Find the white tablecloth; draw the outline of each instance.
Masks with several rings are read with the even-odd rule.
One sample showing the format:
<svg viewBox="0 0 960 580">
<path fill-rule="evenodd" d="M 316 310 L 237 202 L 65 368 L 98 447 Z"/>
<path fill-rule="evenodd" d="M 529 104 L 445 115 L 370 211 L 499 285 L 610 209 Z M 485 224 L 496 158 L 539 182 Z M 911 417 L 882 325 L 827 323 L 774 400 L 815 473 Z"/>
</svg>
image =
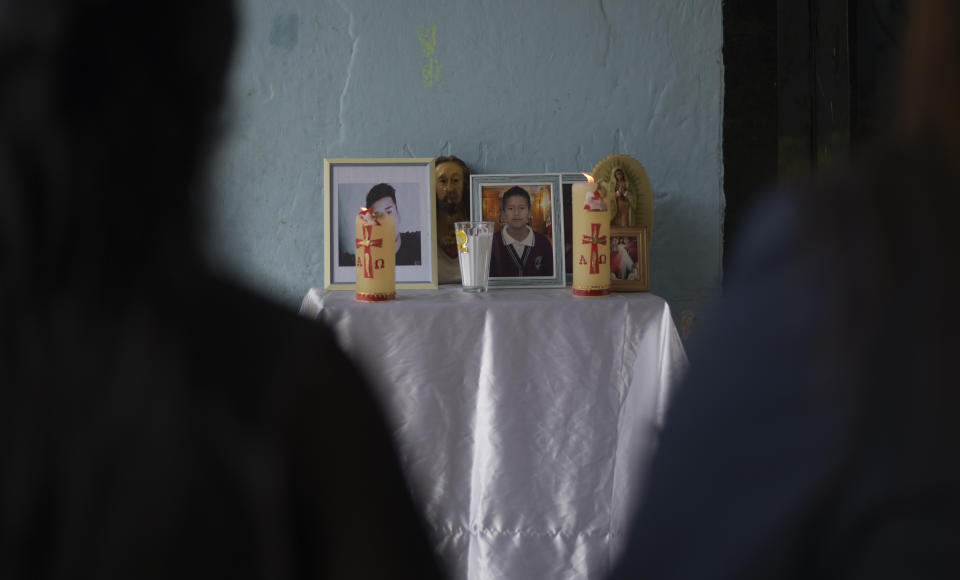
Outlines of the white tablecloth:
<svg viewBox="0 0 960 580">
<path fill-rule="evenodd" d="M 443 286 L 437 291 L 399 291 L 396 302 L 357 304 L 352 292 L 311 290 L 303 301 L 300 314 L 329 323 L 346 351 L 367 371 L 392 422 L 401 457 L 438 547 L 456 579 L 600 579 L 608 571 L 630 519 L 632 501 L 640 491 L 670 390 L 688 362 L 665 300 L 648 293 L 615 294 L 605 298 L 573 298 L 569 289 L 495 289 L 484 295 L 465 294 L 458 286 Z"/>
</svg>

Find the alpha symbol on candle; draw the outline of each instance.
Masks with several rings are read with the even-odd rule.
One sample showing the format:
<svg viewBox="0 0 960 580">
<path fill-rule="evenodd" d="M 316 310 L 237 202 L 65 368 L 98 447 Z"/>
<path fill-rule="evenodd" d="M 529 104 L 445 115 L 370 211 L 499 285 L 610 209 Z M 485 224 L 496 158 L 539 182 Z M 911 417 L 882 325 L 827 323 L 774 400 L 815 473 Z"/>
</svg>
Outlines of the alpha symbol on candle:
<svg viewBox="0 0 960 580">
<path fill-rule="evenodd" d="M 374 278 L 374 266 L 372 258 L 372 247 L 383 247 L 383 239 L 371 239 L 373 225 L 362 225 L 363 239 L 356 239 L 356 248 L 364 250 L 362 259 L 365 278 Z"/>
<path fill-rule="evenodd" d="M 590 265 L 589 274 L 599 274 L 599 265 L 605 263 L 599 255 L 599 245 L 606 245 L 607 241 L 606 236 L 600 236 L 600 230 L 601 224 L 597 223 L 591 223 L 591 235 L 583 235 L 583 239 L 582 244 L 590 244 Z M 581 264 L 583 259 L 581 255 Z"/>
</svg>

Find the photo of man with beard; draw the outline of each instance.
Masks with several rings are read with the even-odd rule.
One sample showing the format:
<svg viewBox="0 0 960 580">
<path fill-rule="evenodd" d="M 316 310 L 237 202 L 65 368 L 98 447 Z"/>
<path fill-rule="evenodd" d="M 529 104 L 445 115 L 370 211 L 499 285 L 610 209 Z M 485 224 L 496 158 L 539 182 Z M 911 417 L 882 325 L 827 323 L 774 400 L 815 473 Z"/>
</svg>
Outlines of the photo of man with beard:
<svg viewBox="0 0 960 580">
<path fill-rule="evenodd" d="M 461 279 L 454 229 L 455 222 L 469 220 L 469 198 L 464 193 L 465 185 L 469 180 L 469 171 L 465 163 L 456 156 L 442 156 L 435 159 L 436 202 L 437 206 L 438 280 L 440 284 L 459 283 Z"/>
</svg>

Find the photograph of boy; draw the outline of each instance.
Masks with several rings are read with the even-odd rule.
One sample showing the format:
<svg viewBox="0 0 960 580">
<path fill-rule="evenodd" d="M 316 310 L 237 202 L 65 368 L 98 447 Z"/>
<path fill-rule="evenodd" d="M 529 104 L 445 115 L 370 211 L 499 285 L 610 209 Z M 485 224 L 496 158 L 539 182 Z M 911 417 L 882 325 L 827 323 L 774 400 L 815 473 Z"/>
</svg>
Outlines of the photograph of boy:
<svg viewBox="0 0 960 580">
<path fill-rule="evenodd" d="M 397 266 L 410 265 L 421 265 L 420 231 L 403 231 L 401 219 L 397 205 L 395 189 L 391 185 L 384 183 L 380 183 L 371 189 L 366 198 L 366 207 L 376 212 L 383 212 L 395 219 L 396 229 L 395 246 Z"/>
<path fill-rule="evenodd" d="M 535 231 L 530 224 L 532 220 L 531 197 L 527 190 L 519 186 L 513 186 L 505 191 L 501 197 L 499 220 L 502 228 L 494 237 L 492 247 L 490 277 L 551 277 L 554 271 L 552 243 L 546 236 Z"/>
<path fill-rule="evenodd" d="M 421 233 L 414 225 L 412 231 L 406 231 L 399 211 L 395 186 L 385 183 L 375 184 L 367 190 L 368 185 L 348 183 L 340 185 L 340 214 L 339 218 L 340 238 L 338 265 L 351 267 L 355 265 L 355 251 L 353 243 L 355 227 L 353 220 L 360 207 L 367 207 L 376 212 L 386 213 L 394 219 L 396 231 L 395 244 L 396 266 L 418 266 L 422 265 L 421 246 Z M 405 206 L 409 208 L 408 197 Z"/>
</svg>

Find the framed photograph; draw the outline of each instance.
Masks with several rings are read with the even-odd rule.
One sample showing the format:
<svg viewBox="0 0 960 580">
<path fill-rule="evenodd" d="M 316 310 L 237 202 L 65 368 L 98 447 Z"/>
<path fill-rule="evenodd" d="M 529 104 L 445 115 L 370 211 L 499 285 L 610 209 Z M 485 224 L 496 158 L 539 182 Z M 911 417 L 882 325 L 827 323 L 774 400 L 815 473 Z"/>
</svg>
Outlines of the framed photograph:
<svg viewBox="0 0 960 580">
<path fill-rule="evenodd" d="M 324 288 L 334 290 L 354 290 L 356 281 L 356 217 L 363 206 L 392 215 L 396 223 L 396 289 L 437 289 L 436 202 L 434 192 L 434 158 L 324 159 L 324 251 L 325 273 Z"/>
<path fill-rule="evenodd" d="M 561 173 L 564 226 L 564 260 L 567 286 L 572 284 L 573 269 L 572 258 L 573 249 L 572 238 L 572 187 L 574 183 L 587 181 L 586 176 L 582 173 Z"/>
<path fill-rule="evenodd" d="M 565 283 L 564 244 L 564 216 L 562 198 L 561 173 L 548 174 L 492 174 L 470 175 L 472 220 L 492 221 L 496 225 L 491 253 L 490 287 L 563 287 Z"/>
<path fill-rule="evenodd" d="M 644 226 L 637 227 L 611 226 L 610 234 L 611 240 L 610 248 L 611 290 L 618 291 L 649 291 L 650 287 L 649 272 L 648 229 Z"/>
</svg>

